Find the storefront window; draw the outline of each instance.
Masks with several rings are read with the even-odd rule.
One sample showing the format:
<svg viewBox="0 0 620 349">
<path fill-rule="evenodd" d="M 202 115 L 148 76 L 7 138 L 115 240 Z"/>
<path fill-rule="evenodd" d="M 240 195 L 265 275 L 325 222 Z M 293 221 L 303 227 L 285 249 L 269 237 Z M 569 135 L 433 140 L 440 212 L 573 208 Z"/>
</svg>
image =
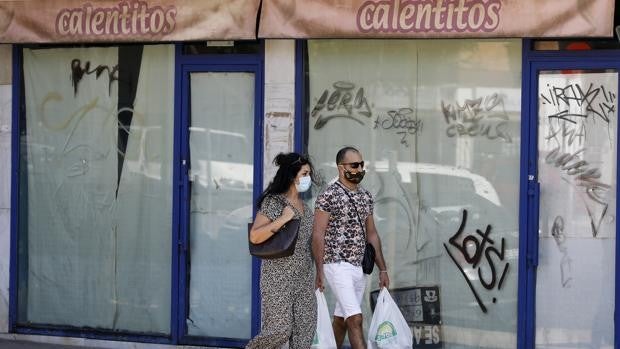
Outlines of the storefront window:
<svg viewBox="0 0 620 349">
<path fill-rule="evenodd" d="M 25 111 L 21 117 L 19 256 L 18 324 L 81 328 L 166 335 L 170 333 L 172 189 L 174 50 L 172 45 L 33 49 L 23 49 Z"/>
<path fill-rule="evenodd" d="M 394 295 L 412 329 L 415 347 L 444 348 L 482 347 L 516 348 L 519 170 L 521 83 L 521 41 L 514 40 L 314 40 L 308 43 L 309 104 L 307 123 L 307 148 L 321 176 L 328 182 L 337 176 L 335 161 L 336 151 L 346 145 L 356 146 L 362 152 L 367 164 L 367 174 L 362 184 L 375 195 L 374 216 L 382 242 Z M 378 278 L 376 270 L 371 278 L 363 306 L 367 327 L 371 317 L 371 298 L 377 294 Z"/>
</svg>

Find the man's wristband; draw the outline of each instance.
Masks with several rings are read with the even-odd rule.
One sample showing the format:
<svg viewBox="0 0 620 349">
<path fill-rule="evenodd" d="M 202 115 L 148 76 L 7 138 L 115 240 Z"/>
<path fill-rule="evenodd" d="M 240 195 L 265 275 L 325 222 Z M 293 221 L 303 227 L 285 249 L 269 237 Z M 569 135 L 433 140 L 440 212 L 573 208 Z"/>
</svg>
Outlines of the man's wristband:
<svg viewBox="0 0 620 349">
<path fill-rule="evenodd" d="M 387 273 L 387 270 L 380 270 L 380 273 Z"/>
</svg>

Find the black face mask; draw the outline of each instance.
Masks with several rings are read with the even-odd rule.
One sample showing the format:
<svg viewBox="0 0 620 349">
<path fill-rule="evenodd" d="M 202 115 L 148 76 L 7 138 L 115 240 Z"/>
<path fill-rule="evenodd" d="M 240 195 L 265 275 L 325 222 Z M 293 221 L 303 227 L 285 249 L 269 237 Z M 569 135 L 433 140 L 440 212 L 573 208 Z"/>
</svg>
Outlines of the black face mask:
<svg viewBox="0 0 620 349">
<path fill-rule="evenodd" d="M 356 173 L 355 174 L 350 171 L 345 171 L 344 174 L 345 178 L 349 181 L 353 183 L 357 184 L 361 182 L 365 175 L 365 170 L 361 170 L 363 171 L 359 171 Z"/>
</svg>

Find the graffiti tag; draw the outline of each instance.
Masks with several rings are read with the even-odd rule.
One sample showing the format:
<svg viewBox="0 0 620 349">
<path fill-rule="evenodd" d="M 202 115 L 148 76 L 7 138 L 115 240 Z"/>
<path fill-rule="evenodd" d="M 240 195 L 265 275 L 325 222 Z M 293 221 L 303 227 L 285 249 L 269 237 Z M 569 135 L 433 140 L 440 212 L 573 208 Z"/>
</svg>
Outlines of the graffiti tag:
<svg viewBox="0 0 620 349">
<path fill-rule="evenodd" d="M 342 81 L 338 81 L 332 84 L 333 90 L 325 89 L 323 93 L 314 106 L 310 114 L 312 118 L 317 118 L 313 128 L 318 130 L 324 127 L 327 122 L 336 118 L 344 118 L 358 123 L 364 125 L 363 121 L 358 118 L 362 116 L 369 119 L 372 114 L 370 106 L 364 93 L 364 87 L 359 87 L 356 92 L 354 83 Z"/>
<path fill-rule="evenodd" d="M 491 225 L 487 225 L 484 232 L 476 228 L 475 234 L 470 234 L 461 239 L 461 237 L 466 227 L 468 211 L 463 209 L 462 220 L 457 232 L 449 239 L 449 244 L 459 252 L 458 259 L 464 260 L 467 267 L 474 271 L 477 271 L 477 278 L 484 289 L 489 290 L 497 288 L 498 292 L 502 287 L 510 264 L 505 261 L 505 240 L 502 236 L 499 250 L 495 247 L 495 241 L 490 236 L 492 229 Z M 466 272 L 464 266 L 459 263 L 457 259 L 446 243 L 443 243 L 444 247 L 450 257 L 464 277 L 480 308 L 485 314 L 488 311 L 473 283 L 473 277 Z M 483 268 L 480 266 L 483 261 L 483 255 L 488 267 L 484 270 L 490 270 L 490 275 L 483 273 Z M 496 303 L 497 299 L 493 297 L 491 302 Z M 502 271 L 498 279 L 498 271 Z M 497 263 L 501 265 L 497 269 Z"/>
<path fill-rule="evenodd" d="M 78 91 L 78 86 L 81 81 L 85 75 L 95 74 L 96 80 L 105 72 L 107 73 L 108 81 L 108 91 L 111 95 L 111 87 L 113 82 L 118 80 L 118 72 L 119 66 L 117 65 L 110 67 L 106 65 L 99 65 L 91 70 L 91 62 L 87 61 L 82 67 L 82 63 L 80 59 L 73 59 L 71 62 L 71 79 L 74 90 L 74 95 L 77 95 Z"/>
<path fill-rule="evenodd" d="M 508 143 L 512 143 L 512 137 L 508 130 L 508 116 L 505 111 L 503 97 L 497 93 L 488 96 L 475 99 L 466 99 L 461 105 L 456 101 L 454 105 L 441 101 L 441 109 L 446 122 L 449 126 L 446 130 L 447 137 L 485 137 L 491 140 L 497 139 L 501 139 Z"/>
<path fill-rule="evenodd" d="M 423 121 L 413 117 L 414 111 L 412 108 L 401 108 L 397 110 L 389 110 L 386 115 L 378 115 L 374 122 L 374 129 L 394 130 L 396 135 L 400 135 L 400 143 L 408 147 L 409 145 L 407 137 L 418 134 L 422 130 Z"/>
<path fill-rule="evenodd" d="M 561 283 L 563 288 L 570 288 L 570 283 L 572 280 L 571 271 L 571 267 L 572 259 L 568 255 L 568 249 L 566 245 L 566 237 L 564 233 L 564 220 L 562 216 L 557 216 L 554 221 L 551 231 L 551 235 L 552 235 L 558 248 L 562 255 L 562 258 L 560 263 Z"/>
<path fill-rule="evenodd" d="M 584 148 L 572 153 L 562 153 L 558 146 L 545 156 L 545 162 L 561 170 L 566 177 L 573 180 L 573 184 L 577 187 L 583 188 L 588 200 L 584 200 L 587 212 L 589 216 L 593 237 L 597 237 L 600 226 L 607 212 L 608 206 L 606 195 L 611 188 L 611 186 L 598 180 L 602 177 L 600 169 L 591 165 L 588 161 L 581 159 Z M 601 208 L 596 214 L 595 207 Z"/>
<path fill-rule="evenodd" d="M 617 96 L 613 92 L 609 91 L 603 86 L 596 87 L 591 82 L 587 87 L 577 83 L 567 85 L 560 87 L 547 84 L 548 90 L 540 94 L 542 104 L 550 104 L 558 108 L 559 112 L 547 116 L 549 119 L 556 118 L 575 124 L 577 122 L 572 118 L 586 118 L 590 115 L 593 115 L 609 124 L 610 116 L 614 115 L 616 111 L 615 103 Z"/>
</svg>

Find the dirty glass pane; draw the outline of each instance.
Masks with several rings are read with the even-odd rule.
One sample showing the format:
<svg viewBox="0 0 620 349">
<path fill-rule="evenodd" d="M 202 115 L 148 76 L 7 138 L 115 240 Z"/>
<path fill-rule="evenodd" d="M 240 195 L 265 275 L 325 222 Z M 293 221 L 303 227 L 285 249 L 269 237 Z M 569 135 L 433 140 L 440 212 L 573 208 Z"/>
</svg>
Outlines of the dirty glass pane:
<svg viewBox="0 0 620 349">
<path fill-rule="evenodd" d="M 614 348 L 615 240 L 617 130 L 618 73 L 614 71 L 546 71 L 539 74 L 538 106 L 538 179 L 540 183 L 539 265 L 537 273 L 536 306 L 536 346 L 542 348 L 577 347 Z"/>
<path fill-rule="evenodd" d="M 521 86 L 521 44 L 519 40 L 316 40 L 308 42 L 309 74 L 308 142 L 307 148 L 320 174 L 328 181 L 336 177 L 335 155 L 339 148 L 349 144 L 360 149 L 368 166 L 362 185 L 373 193 L 375 200 L 374 217 L 381 237 L 394 295 L 412 329 L 415 347 L 424 348 L 512 348 L 516 347 L 519 167 Z M 365 324 L 370 322 L 371 297 L 376 296 L 378 285 L 378 273 L 375 267 L 363 304 Z M 314 198 L 321 188 L 315 188 Z"/>
<path fill-rule="evenodd" d="M 19 324 L 92 328 L 166 335 L 170 333 L 172 161 L 174 78 L 174 49 L 172 45 L 129 46 L 117 47 L 24 49 L 25 112 L 21 119 L 19 255 Z"/>
<path fill-rule="evenodd" d="M 253 176 L 254 88 L 254 73 L 208 73 L 191 73 L 190 169 L 191 193 L 190 236 L 189 316 L 186 322 L 189 335 L 247 339 L 251 337 L 251 257 L 247 251 L 247 225 L 252 220 Z"/>
</svg>

